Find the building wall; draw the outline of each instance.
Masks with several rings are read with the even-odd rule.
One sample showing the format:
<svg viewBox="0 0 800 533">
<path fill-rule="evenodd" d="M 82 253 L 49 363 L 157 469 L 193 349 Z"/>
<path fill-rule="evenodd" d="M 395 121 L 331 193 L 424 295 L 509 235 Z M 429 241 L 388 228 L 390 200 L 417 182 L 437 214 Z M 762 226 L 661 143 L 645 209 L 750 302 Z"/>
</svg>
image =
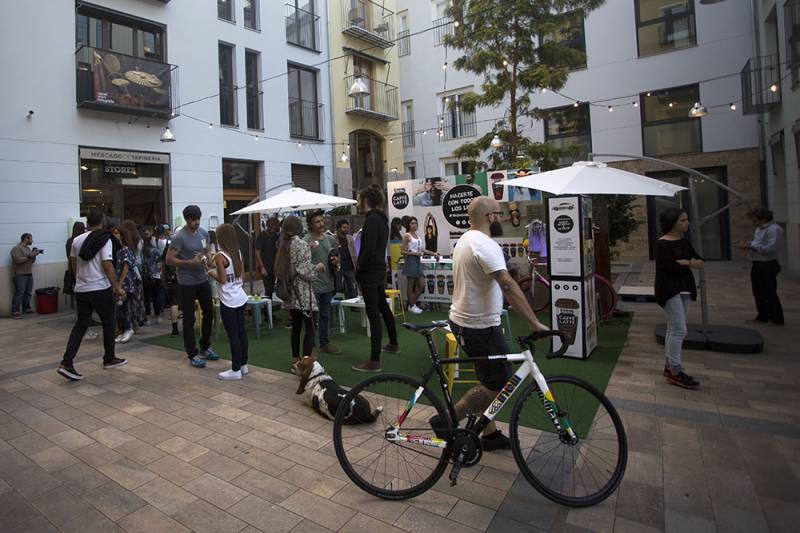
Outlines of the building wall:
<svg viewBox="0 0 800 533">
<path fill-rule="evenodd" d="M 169 171 L 167 218 L 173 221 L 187 203 L 199 204 L 205 216 L 223 216 L 222 158 L 234 158 L 263 162 L 262 191 L 291 181 L 291 163 L 322 166 L 322 191 L 333 191 L 333 164 L 330 146 L 306 143 L 299 149 L 289 137 L 287 76 L 278 76 L 263 84 L 263 132 L 246 129 L 245 91 L 237 91 L 238 128 L 209 128 L 205 121 L 217 124 L 220 120 L 218 100 L 213 98 L 188 105 L 190 101 L 219 93 L 217 47 L 220 40 L 236 45 L 236 84 L 245 84 L 244 57 L 246 48 L 261 52 L 262 79 L 286 72 L 287 60 L 312 66 L 328 58 L 327 11 L 326 0 L 317 0 L 321 24 L 321 54 L 286 44 L 284 3 L 260 0 L 260 32 L 243 28 L 242 1 L 235 2 L 237 23 L 218 20 L 215 2 L 145 2 L 138 0 L 96 0 L 95 4 L 166 25 L 166 62 L 179 66 L 179 101 L 186 106 L 168 123 L 178 141 L 164 144 L 158 140 L 166 121 L 141 117 L 129 125 L 130 115 L 76 108 L 75 39 L 75 2 L 18 2 L 11 15 L 0 19 L 0 41 L 8 51 L 3 62 L 5 70 L 14 73 L 15 82 L 0 85 L 3 118 L 0 130 L 0 316 L 9 313 L 11 293 L 10 251 L 23 231 L 33 233 L 36 245 L 47 250 L 34 267 L 35 286 L 60 285 L 66 263 L 64 244 L 69 234 L 69 221 L 79 216 L 80 189 L 79 146 L 167 153 L 172 158 Z M 319 101 L 330 110 L 328 69 L 319 71 Z M 236 133 L 230 130 L 279 138 L 287 142 L 265 140 Z M 330 121 L 323 121 L 323 138 L 332 140 Z M 28 110 L 35 114 L 27 119 Z"/>
</svg>

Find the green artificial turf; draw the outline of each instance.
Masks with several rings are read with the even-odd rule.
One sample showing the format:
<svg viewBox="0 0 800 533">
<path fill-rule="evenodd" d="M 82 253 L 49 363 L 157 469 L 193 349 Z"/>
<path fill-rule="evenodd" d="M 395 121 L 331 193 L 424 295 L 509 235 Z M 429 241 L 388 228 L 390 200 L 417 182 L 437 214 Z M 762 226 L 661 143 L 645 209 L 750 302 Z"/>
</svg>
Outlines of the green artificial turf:
<svg viewBox="0 0 800 533">
<path fill-rule="evenodd" d="M 544 357 L 550 342 L 541 341 L 537 343 L 534 357 L 544 375 L 564 374 L 577 377 L 589 382 L 601 391 L 605 390 L 628 335 L 631 318 L 617 318 L 602 322 L 599 332 L 599 344 L 588 360 L 580 360 L 564 358 L 548 360 Z M 342 350 L 339 355 L 320 354 L 320 361 L 332 377 L 341 385 L 352 386 L 371 375 L 351 370 L 351 365 L 369 359 L 370 341 L 360 323 L 360 314 L 346 309 L 345 314 L 347 325 L 347 334 L 331 333 L 330 344 Z M 286 311 L 276 311 L 275 316 L 281 320 L 272 330 L 262 325 L 260 339 L 256 339 L 252 318 L 247 318 L 249 345 L 249 364 L 288 372 L 291 360 L 290 331 L 283 326 L 289 321 Z M 402 350 L 400 354 L 382 354 L 382 371 L 409 375 L 418 379 L 431 365 L 424 336 L 401 327 L 398 319 L 398 340 Z M 544 429 L 551 427 L 540 404 L 528 401 L 521 420 L 523 424 Z M 594 402 L 581 401 L 579 405 L 571 405 L 570 419 L 585 420 L 584 426 L 576 428 L 582 434 L 587 428 L 598 405 Z M 183 351 L 182 336 L 165 335 L 144 340 L 149 343 L 171 349 Z M 224 328 L 220 325 L 217 339 L 212 337 L 213 348 L 222 358 L 230 359 L 230 351 Z M 446 312 L 427 312 L 418 316 L 407 316 L 407 321 L 422 322 L 447 318 Z M 524 320 L 511 311 L 513 332 L 516 337 L 527 333 Z M 526 381 L 498 416 L 498 420 L 508 421 L 516 397 L 525 387 Z M 456 384 L 454 394 L 455 400 L 472 385 Z M 427 385 L 441 397 L 438 382 L 435 378 Z M 441 335 L 437 334 L 439 352 L 444 355 L 444 343 Z M 520 351 L 515 339 L 512 351 Z M 549 316 L 543 315 L 542 321 L 549 324 Z M 553 391 L 558 401 L 558 387 Z M 461 373 L 466 380 L 471 374 Z"/>
</svg>

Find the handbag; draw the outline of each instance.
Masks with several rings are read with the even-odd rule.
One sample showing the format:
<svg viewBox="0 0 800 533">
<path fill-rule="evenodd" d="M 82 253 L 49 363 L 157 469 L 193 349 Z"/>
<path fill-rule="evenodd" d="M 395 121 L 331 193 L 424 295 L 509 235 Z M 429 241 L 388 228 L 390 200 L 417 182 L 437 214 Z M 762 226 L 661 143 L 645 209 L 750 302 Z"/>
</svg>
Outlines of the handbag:
<svg viewBox="0 0 800 533">
<path fill-rule="evenodd" d="M 63 293 L 67 295 L 73 295 L 76 281 L 75 277 L 71 270 L 67 269 L 64 274 L 63 281 Z"/>
</svg>

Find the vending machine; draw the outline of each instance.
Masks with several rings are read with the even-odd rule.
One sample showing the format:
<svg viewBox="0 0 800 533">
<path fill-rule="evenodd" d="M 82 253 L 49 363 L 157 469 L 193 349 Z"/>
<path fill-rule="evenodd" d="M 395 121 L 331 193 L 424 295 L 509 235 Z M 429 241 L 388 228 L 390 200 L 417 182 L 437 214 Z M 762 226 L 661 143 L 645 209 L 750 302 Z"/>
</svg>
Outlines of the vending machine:
<svg viewBox="0 0 800 533">
<path fill-rule="evenodd" d="M 592 205 L 590 197 L 570 195 L 550 197 L 546 201 L 548 245 L 551 296 L 550 301 L 553 327 L 565 333 L 571 343 L 565 355 L 569 357 L 587 359 L 597 345 L 598 314 L 594 283 L 594 248 L 592 224 Z M 561 348 L 561 338 L 553 337 L 553 351 Z"/>
</svg>

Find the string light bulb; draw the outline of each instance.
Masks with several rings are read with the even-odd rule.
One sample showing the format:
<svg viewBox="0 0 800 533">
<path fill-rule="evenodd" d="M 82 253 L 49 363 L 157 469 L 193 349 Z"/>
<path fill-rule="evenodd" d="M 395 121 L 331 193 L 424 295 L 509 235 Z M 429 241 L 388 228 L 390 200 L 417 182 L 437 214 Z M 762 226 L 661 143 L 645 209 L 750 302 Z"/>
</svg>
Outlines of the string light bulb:
<svg viewBox="0 0 800 533">
<path fill-rule="evenodd" d="M 252 138 L 254 138 L 254 141 L 259 141 L 259 137 L 260 136 L 256 135 Z"/>
<path fill-rule="evenodd" d="M 303 143 L 299 142 L 297 142 L 296 146 L 298 147 L 296 148 L 301 148 L 303 147 Z"/>
<path fill-rule="evenodd" d="M 459 20 L 455 19 L 453 23 L 455 28 L 457 28 L 461 25 L 460 24 Z"/>
<path fill-rule="evenodd" d="M 774 93 L 778 91 L 778 85 L 775 83 L 774 83 L 770 85 L 769 90 Z"/>
<path fill-rule="evenodd" d="M 638 108 L 639 104 L 639 102 L 637 101 L 633 101 L 632 103 L 633 107 Z"/>
<path fill-rule="evenodd" d="M 490 147 L 494 149 L 497 149 L 502 148 L 503 144 L 502 140 L 500 139 L 498 134 L 494 134 L 494 135 L 490 143 Z"/>
<path fill-rule="evenodd" d="M 731 103 L 730 102 L 729 107 L 731 111 L 736 111 L 737 108 L 735 103 Z"/>
<path fill-rule="evenodd" d="M 448 66 L 448 64 L 449 63 L 445 62 L 444 63 L 442 66 L 442 70 L 446 70 Z"/>
<path fill-rule="evenodd" d="M 650 97 L 651 96 L 651 92 L 648 91 L 646 94 L 647 97 Z"/>
<path fill-rule="evenodd" d="M 668 107 L 670 108 L 674 107 L 674 102 L 670 101 L 672 102 L 669 102 Z"/>
<path fill-rule="evenodd" d="M 573 105 L 573 107 L 578 108 L 580 104 L 580 101 L 575 101 Z"/>
<path fill-rule="evenodd" d="M 345 151 L 343 151 L 339 159 L 340 162 L 342 163 L 346 163 L 348 160 L 349 159 Z"/>
<path fill-rule="evenodd" d="M 508 61 L 505 59 L 503 59 L 502 63 L 504 67 L 508 65 Z"/>
<path fill-rule="evenodd" d="M 613 112 L 614 109 L 613 106 L 609 105 L 608 107 L 608 111 L 611 112 Z"/>
<path fill-rule="evenodd" d="M 208 124 L 209 129 L 213 129 L 213 124 L 211 123 Z"/>
<path fill-rule="evenodd" d="M 541 93 L 543 94 L 547 93 L 547 89 L 548 88 L 544 87 L 542 88 L 541 89 Z"/>
</svg>

